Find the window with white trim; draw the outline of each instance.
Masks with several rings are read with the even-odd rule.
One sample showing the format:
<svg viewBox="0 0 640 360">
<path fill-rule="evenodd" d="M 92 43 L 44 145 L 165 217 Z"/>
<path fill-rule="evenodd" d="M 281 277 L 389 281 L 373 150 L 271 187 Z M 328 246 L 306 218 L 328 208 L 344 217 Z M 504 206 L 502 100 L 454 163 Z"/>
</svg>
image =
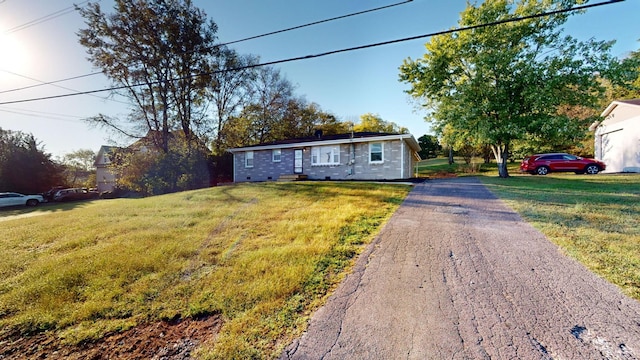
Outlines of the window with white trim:
<svg viewBox="0 0 640 360">
<path fill-rule="evenodd" d="M 312 147 L 311 152 L 311 160 L 312 165 L 336 165 L 340 164 L 340 145 L 335 145 L 333 146 L 322 146 Z"/>
<path fill-rule="evenodd" d="M 384 147 L 382 142 L 378 142 L 374 143 L 369 143 L 369 162 L 372 163 L 383 163 L 384 161 Z"/>
<path fill-rule="evenodd" d="M 272 152 L 272 162 L 281 162 L 281 149 L 273 149 Z"/>
<path fill-rule="evenodd" d="M 252 151 L 246 151 L 245 154 L 245 168 L 253 168 L 254 164 L 254 152 Z"/>
</svg>

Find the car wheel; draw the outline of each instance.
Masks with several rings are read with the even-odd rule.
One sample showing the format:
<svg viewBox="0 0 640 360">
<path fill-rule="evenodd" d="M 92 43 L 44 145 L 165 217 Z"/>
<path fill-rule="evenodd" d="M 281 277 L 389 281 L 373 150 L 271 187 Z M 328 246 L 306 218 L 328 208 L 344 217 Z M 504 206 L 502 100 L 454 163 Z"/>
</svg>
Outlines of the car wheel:
<svg viewBox="0 0 640 360">
<path fill-rule="evenodd" d="M 35 199 L 29 199 L 28 201 L 27 199 L 26 205 L 29 206 L 37 206 L 39 203 L 39 201 Z"/>
<path fill-rule="evenodd" d="M 536 173 L 539 175 L 547 175 L 549 172 L 549 168 L 546 166 L 541 166 L 536 169 Z"/>
<path fill-rule="evenodd" d="M 585 172 L 588 174 L 597 174 L 600 170 L 598 166 L 594 164 L 590 164 L 592 165 L 588 165 L 585 169 Z"/>
</svg>

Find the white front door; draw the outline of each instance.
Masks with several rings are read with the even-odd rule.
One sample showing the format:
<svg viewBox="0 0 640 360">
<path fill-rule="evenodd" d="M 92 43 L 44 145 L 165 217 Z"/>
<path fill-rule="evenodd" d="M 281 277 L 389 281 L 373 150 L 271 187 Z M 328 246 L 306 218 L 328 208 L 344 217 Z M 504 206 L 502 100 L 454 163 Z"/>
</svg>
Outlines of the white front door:
<svg viewBox="0 0 640 360">
<path fill-rule="evenodd" d="M 301 149 L 295 149 L 294 152 L 294 174 L 302 174 L 303 172 L 303 150 Z"/>
</svg>

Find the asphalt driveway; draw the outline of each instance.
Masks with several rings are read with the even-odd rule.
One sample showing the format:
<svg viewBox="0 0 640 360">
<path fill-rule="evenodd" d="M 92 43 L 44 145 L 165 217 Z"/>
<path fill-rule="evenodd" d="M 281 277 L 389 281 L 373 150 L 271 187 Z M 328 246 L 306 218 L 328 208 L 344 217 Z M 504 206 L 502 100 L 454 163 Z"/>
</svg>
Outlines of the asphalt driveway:
<svg viewBox="0 0 640 360">
<path fill-rule="evenodd" d="M 375 240 L 359 258 L 355 268 L 325 305 L 311 319 L 308 332 L 288 347 L 280 359 L 640 359 L 640 303 L 623 295 L 618 288 L 601 279 L 561 253 L 558 248 L 506 206 L 473 177 L 430 181 L 417 185 Z"/>
</svg>

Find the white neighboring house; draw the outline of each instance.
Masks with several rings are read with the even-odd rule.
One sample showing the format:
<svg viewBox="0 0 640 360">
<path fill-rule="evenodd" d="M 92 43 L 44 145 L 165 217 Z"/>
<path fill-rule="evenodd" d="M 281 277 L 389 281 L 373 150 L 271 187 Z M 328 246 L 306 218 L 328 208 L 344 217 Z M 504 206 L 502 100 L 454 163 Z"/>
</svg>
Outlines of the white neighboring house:
<svg viewBox="0 0 640 360">
<path fill-rule="evenodd" d="M 94 164 L 96 168 L 96 173 L 97 189 L 98 193 L 109 191 L 113 191 L 115 187 L 116 183 L 116 176 L 109 168 L 111 161 L 110 156 L 115 147 L 109 146 L 101 146 L 101 147 L 96 157 Z"/>
<path fill-rule="evenodd" d="M 595 158 L 605 162 L 607 166 L 606 172 L 610 173 L 625 172 L 636 172 L 640 173 L 640 99 L 628 100 L 613 101 L 604 111 L 601 115 L 603 120 L 594 122 L 589 129 L 595 132 Z"/>
</svg>

